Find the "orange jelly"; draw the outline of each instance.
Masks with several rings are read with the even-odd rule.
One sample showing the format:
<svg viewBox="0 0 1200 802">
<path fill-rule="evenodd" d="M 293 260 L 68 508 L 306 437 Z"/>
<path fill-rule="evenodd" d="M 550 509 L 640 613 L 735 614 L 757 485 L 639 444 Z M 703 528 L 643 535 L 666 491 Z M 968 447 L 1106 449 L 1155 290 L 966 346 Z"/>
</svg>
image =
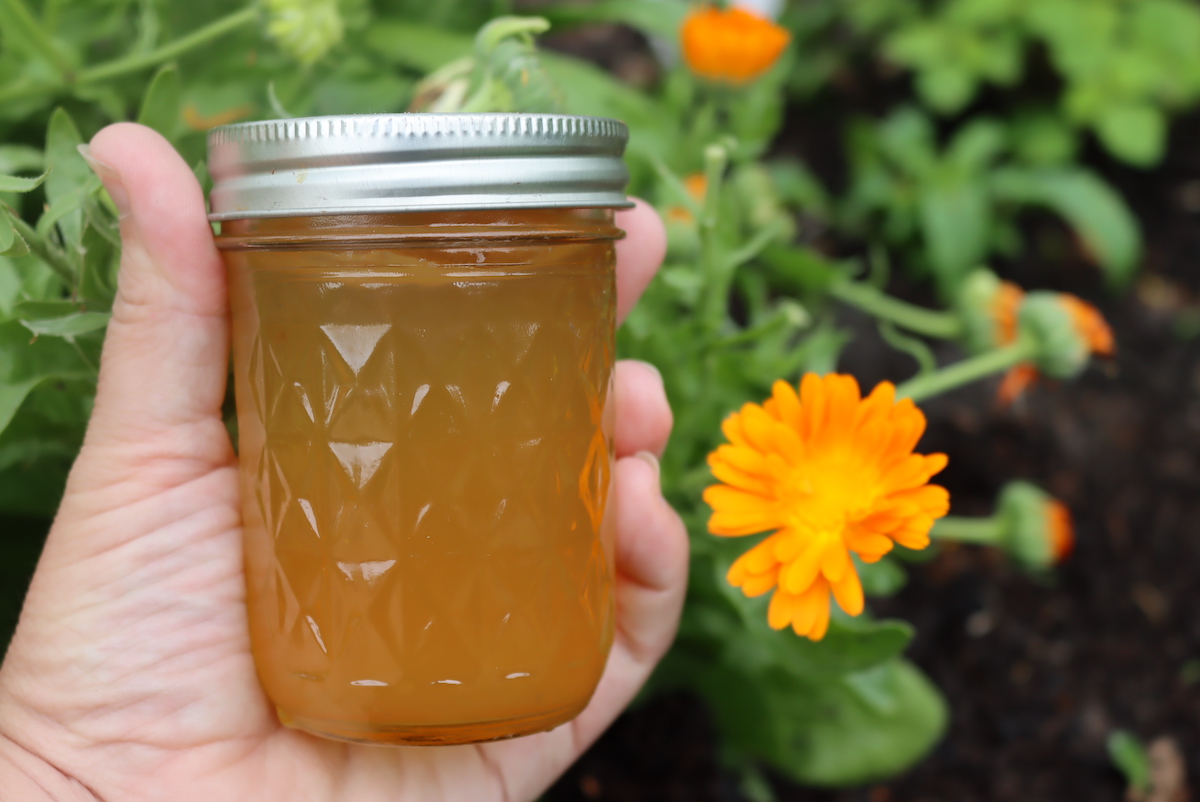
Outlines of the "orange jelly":
<svg viewBox="0 0 1200 802">
<path fill-rule="evenodd" d="M 585 708 L 603 670 L 614 632 L 611 498 L 615 226 L 609 208 L 331 215 L 226 221 L 218 239 L 227 265 L 232 310 L 250 631 L 259 678 L 284 723 L 323 736 L 369 743 L 450 744 L 511 737 L 554 728 Z"/>
</svg>

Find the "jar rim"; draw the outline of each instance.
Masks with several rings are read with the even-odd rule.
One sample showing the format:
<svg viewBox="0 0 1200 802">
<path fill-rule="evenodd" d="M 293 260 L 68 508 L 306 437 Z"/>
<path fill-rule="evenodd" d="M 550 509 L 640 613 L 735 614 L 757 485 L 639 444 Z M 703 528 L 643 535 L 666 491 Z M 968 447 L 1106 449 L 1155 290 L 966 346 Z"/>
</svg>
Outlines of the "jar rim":
<svg viewBox="0 0 1200 802">
<path fill-rule="evenodd" d="M 556 114 L 482 113 L 462 114 L 404 113 L 315 117 L 237 123 L 212 129 L 208 137 L 209 171 L 213 179 L 210 220 L 424 211 L 559 208 L 627 208 L 632 205 L 623 193 L 629 174 L 622 157 L 629 133 L 623 122 L 606 118 Z"/>
</svg>

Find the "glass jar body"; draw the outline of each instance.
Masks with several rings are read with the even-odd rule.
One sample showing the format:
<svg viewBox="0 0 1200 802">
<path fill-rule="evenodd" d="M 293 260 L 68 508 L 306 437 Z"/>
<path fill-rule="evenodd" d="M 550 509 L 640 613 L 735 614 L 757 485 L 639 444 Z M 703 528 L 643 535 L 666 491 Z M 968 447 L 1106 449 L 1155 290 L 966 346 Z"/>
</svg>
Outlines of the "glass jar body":
<svg viewBox="0 0 1200 802">
<path fill-rule="evenodd" d="M 613 543 L 611 529 L 612 379 L 615 302 L 613 229 L 611 211 L 540 210 L 244 220 L 224 224 L 221 238 L 231 297 L 250 632 L 258 676 L 285 724 L 325 736 L 361 742 L 451 744 L 510 737 L 551 729 L 581 712 L 599 680 L 613 636 Z"/>
</svg>

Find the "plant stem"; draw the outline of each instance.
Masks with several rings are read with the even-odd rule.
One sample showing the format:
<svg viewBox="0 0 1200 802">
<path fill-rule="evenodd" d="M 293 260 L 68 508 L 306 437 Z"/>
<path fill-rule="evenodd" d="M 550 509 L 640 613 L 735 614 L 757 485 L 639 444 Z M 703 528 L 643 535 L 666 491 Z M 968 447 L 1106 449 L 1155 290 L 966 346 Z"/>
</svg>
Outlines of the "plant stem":
<svg viewBox="0 0 1200 802">
<path fill-rule="evenodd" d="M 897 397 L 906 397 L 920 401 L 1015 366 L 1020 363 L 1032 360 L 1036 354 L 1036 343 L 1029 338 L 1020 338 L 1016 342 L 955 363 L 932 373 L 921 375 L 897 386 Z"/>
<path fill-rule="evenodd" d="M 828 290 L 832 296 L 878 318 L 889 321 L 918 334 L 941 339 L 955 339 L 961 334 L 962 326 L 955 316 L 949 313 L 923 308 L 892 297 L 871 285 L 846 279 L 834 282 Z"/>
<path fill-rule="evenodd" d="M 706 183 L 705 196 L 698 225 L 702 251 L 702 261 L 705 291 L 700 308 L 702 323 L 710 333 L 719 330 L 724 322 L 728 303 L 728 277 L 724 269 L 723 249 L 717 235 L 718 214 L 725 168 L 729 159 L 726 148 L 718 144 L 710 144 L 704 150 Z"/>
<path fill-rule="evenodd" d="M 73 74 L 69 68 L 63 72 L 61 83 L 34 82 L 23 78 L 0 90 L 0 104 L 46 95 L 51 95 L 69 87 L 94 83 L 160 64 L 207 43 L 242 26 L 255 21 L 258 17 L 258 8 L 251 6 L 226 16 L 181 38 L 146 53 L 125 57 L 90 67 Z M 0 0 L 0 3 L 11 4 L 20 0 Z"/>
<path fill-rule="evenodd" d="M 31 252 L 38 257 L 62 279 L 73 293 L 75 289 L 76 278 L 74 270 L 64 255 L 43 240 L 33 228 L 16 214 L 6 208 L 1 213 L 8 214 L 16 231 L 23 239 Z"/>
<path fill-rule="evenodd" d="M 997 546 L 1001 544 L 1003 531 L 1000 520 L 996 517 L 974 518 L 950 516 L 937 520 L 930 533 L 931 537 L 941 540 Z"/>
<path fill-rule="evenodd" d="M 121 58 L 80 71 L 74 83 L 82 85 L 96 82 L 157 65 L 211 41 L 242 26 L 256 21 L 259 14 L 258 8 L 253 5 L 217 20 L 180 38 L 159 47 L 147 53 Z"/>
<path fill-rule="evenodd" d="M 73 71 L 73 67 L 58 48 L 41 24 L 22 0 L 0 0 L 0 4 L 8 11 L 7 17 L 13 26 L 6 33 L 6 43 L 12 46 L 14 42 L 24 41 L 28 49 L 45 57 L 58 71 L 67 80 Z"/>
<path fill-rule="evenodd" d="M 23 77 L 0 89 L 0 104 L 55 93 L 60 89 L 60 85 L 48 83 L 39 83 Z"/>
</svg>

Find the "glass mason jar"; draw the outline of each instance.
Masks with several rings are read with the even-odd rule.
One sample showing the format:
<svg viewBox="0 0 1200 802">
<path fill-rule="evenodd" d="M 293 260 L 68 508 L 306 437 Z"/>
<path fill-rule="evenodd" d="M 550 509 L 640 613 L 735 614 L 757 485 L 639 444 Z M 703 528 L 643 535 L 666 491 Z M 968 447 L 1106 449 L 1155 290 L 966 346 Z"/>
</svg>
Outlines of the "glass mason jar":
<svg viewBox="0 0 1200 802">
<path fill-rule="evenodd" d="M 615 302 L 613 209 L 623 207 L 625 127 L 612 120 L 552 115 L 409 115 L 405 113 L 226 125 L 209 136 L 213 220 L 218 220 L 231 300 L 250 635 L 258 675 L 284 724 L 326 737 L 370 743 L 451 744 L 512 737 L 550 729 L 575 717 L 587 704 L 603 670 L 613 635 L 613 540 L 610 529 Z"/>
</svg>

